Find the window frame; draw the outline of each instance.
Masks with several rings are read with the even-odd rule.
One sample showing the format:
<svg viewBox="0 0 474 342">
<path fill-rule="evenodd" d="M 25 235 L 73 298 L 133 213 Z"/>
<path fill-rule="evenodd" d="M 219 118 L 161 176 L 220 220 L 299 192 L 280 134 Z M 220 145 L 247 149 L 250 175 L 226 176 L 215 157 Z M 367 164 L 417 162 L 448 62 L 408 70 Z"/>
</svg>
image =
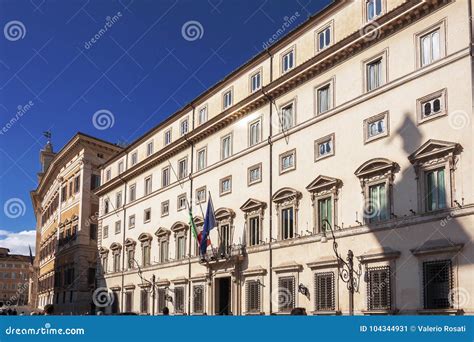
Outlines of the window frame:
<svg viewBox="0 0 474 342">
<path fill-rule="evenodd" d="M 179 124 L 179 128 L 180 136 L 181 137 L 189 133 L 189 117 L 186 116 L 186 117 L 181 120 L 180 120 Z M 183 124 L 186 123 L 186 130 L 184 133 L 183 128 Z"/>
<path fill-rule="evenodd" d="M 317 116 L 323 115 L 329 112 L 334 108 L 335 100 L 335 77 L 333 77 L 319 84 L 314 87 L 314 115 Z M 319 95 L 319 91 L 327 87 L 329 88 L 328 109 L 325 111 L 320 111 Z"/>
<path fill-rule="evenodd" d="M 279 155 L 279 173 L 280 175 L 296 170 L 296 161 L 297 163 L 296 156 L 296 148 L 293 149 L 285 152 L 284 152 Z M 291 155 L 292 155 L 293 155 L 293 165 L 285 169 L 283 169 L 283 159 Z"/>
<path fill-rule="evenodd" d="M 448 115 L 447 88 L 444 88 L 417 99 L 416 102 L 417 124 L 419 125 L 429 121 L 443 117 Z M 432 114 L 426 117 L 423 112 L 423 106 L 428 102 L 435 101 L 438 97 L 440 100 L 441 109 L 439 112 Z"/>
<path fill-rule="evenodd" d="M 232 175 L 230 175 L 225 177 L 224 177 L 219 180 L 219 193 L 220 197 L 224 196 L 228 194 L 232 193 Z M 224 192 L 223 185 L 224 181 L 229 181 L 229 186 L 230 186 L 229 190 L 225 190 Z"/>
<path fill-rule="evenodd" d="M 198 204 L 205 203 L 207 200 L 207 191 L 206 186 L 201 186 L 195 190 L 195 200 L 196 204 Z M 204 191 L 204 197 L 203 199 L 199 199 L 198 193 L 202 191 Z"/>
<path fill-rule="evenodd" d="M 131 166 L 133 166 L 137 164 L 138 162 L 138 151 L 135 151 L 131 153 L 131 157 L 130 160 Z"/>
<path fill-rule="evenodd" d="M 314 141 L 314 162 L 317 162 L 323 159 L 325 159 L 329 157 L 335 156 L 336 145 L 335 138 L 335 133 L 331 133 Z M 328 141 L 332 142 L 331 143 L 331 152 L 321 155 L 319 149 L 319 145 Z"/>
<path fill-rule="evenodd" d="M 177 196 L 177 211 L 181 211 L 186 209 L 186 193 L 183 193 Z M 181 207 L 180 202 L 183 198 L 184 200 L 184 206 L 182 206 Z"/>
<path fill-rule="evenodd" d="M 446 57 L 447 50 L 446 27 L 446 18 L 444 18 L 433 25 L 432 25 L 414 34 L 414 38 L 416 43 L 415 50 L 416 50 L 415 57 L 415 64 L 417 69 L 428 67 L 434 63 Z M 435 60 L 431 60 L 429 64 L 423 65 L 422 60 L 422 38 L 429 34 L 430 34 L 437 30 L 439 30 L 439 47 L 440 49 L 439 54 L 439 58 Z"/>
<path fill-rule="evenodd" d="M 136 222 L 136 218 L 135 214 L 131 214 L 133 215 L 129 215 L 128 220 L 128 228 L 131 229 L 135 228 Z M 133 226 L 131 223 L 133 217 Z"/>
<path fill-rule="evenodd" d="M 172 127 L 171 127 L 167 129 L 166 129 L 163 134 L 163 146 L 167 146 L 172 143 Z M 168 138 L 169 136 L 169 140 L 168 142 Z"/>
<path fill-rule="evenodd" d="M 245 314 L 261 314 L 262 310 L 262 294 L 261 283 L 259 279 L 249 279 L 245 281 Z M 256 290 L 256 296 L 251 296 L 251 286 L 255 286 L 254 290 Z M 257 303 L 251 303 L 251 299 L 256 299 Z"/>
<path fill-rule="evenodd" d="M 314 284 L 314 308 L 315 312 L 332 312 L 336 311 L 336 303 L 337 293 L 336 295 L 337 287 L 336 283 L 338 279 L 337 279 L 333 270 L 327 269 L 329 270 L 321 270 L 314 272 L 313 278 Z M 320 287 L 318 281 L 325 277 L 331 277 L 331 284 L 332 298 L 329 299 L 330 305 L 328 306 L 323 306 L 320 300 L 322 296 L 319 291 Z M 328 303 L 327 292 L 326 290 L 326 297 L 324 301 Z"/>
<path fill-rule="evenodd" d="M 295 68 L 296 64 L 296 45 L 294 45 L 283 51 L 280 55 L 280 74 L 283 75 L 289 72 Z M 287 69 L 285 69 L 285 57 L 291 54 L 292 54 L 292 66 Z"/>
<path fill-rule="evenodd" d="M 334 44 L 334 20 L 332 20 L 323 25 L 315 31 L 315 53 L 318 53 L 323 51 Z M 325 47 L 321 47 L 319 43 L 319 39 L 320 35 L 326 31 L 328 29 L 330 30 L 329 34 L 329 38 L 330 40 L 329 44 L 324 46 Z"/>
<path fill-rule="evenodd" d="M 248 134 L 248 147 L 251 147 L 257 145 L 261 142 L 262 142 L 263 130 L 263 120 L 262 116 L 259 116 L 259 117 L 249 122 L 247 130 Z M 252 142 L 252 126 L 256 125 L 257 123 L 258 125 L 257 134 L 258 132 L 257 141 L 253 143 Z"/>
<path fill-rule="evenodd" d="M 261 89 L 262 89 L 263 85 L 263 67 L 261 67 L 256 70 L 252 72 L 249 76 L 249 93 L 252 94 L 256 92 Z M 259 78 L 259 87 L 254 89 L 253 86 L 253 78 L 257 76 L 258 74 Z"/>
<path fill-rule="evenodd" d="M 196 171 L 200 171 L 204 170 L 207 166 L 207 145 L 200 148 L 196 151 Z M 202 151 L 204 154 L 204 158 L 202 167 L 200 167 L 199 162 L 199 156 Z"/>
<path fill-rule="evenodd" d="M 152 140 L 148 142 L 147 141 L 146 148 L 146 153 L 147 157 L 151 156 L 154 152 L 154 141 Z"/>
<path fill-rule="evenodd" d="M 290 130 L 296 126 L 297 124 L 296 106 L 297 104 L 296 98 L 294 98 L 289 101 L 285 102 L 279 106 L 278 116 L 279 124 L 279 132 L 286 132 Z M 286 128 L 283 127 L 283 110 L 287 107 L 288 107 L 291 106 L 292 108 L 292 123 L 290 127 Z"/>
<path fill-rule="evenodd" d="M 277 282 L 278 280 L 277 286 L 279 294 L 281 292 L 287 294 L 291 291 L 285 288 L 285 292 L 281 288 L 281 282 L 284 281 L 291 280 L 292 284 L 292 301 L 291 305 L 287 305 L 283 306 L 282 303 L 278 303 L 278 312 L 281 313 L 285 313 L 290 314 L 291 310 L 297 307 L 297 296 L 298 298 L 296 286 L 297 278 L 293 275 L 286 275 L 284 276 L 279 276 Z M 286 305 L 286 300 L 282 302 Z"/>
<path fill-rule="evenodd" d="M 170 204 L 169 200 L 166 200 L 161 202 L 161 217 L 164 217 L 169 215 L 169 204 Z M 164 210 L 166 204 L 167 205 L 167 209 L 165 212 Z"/>
<path fill-rule="evenodd" d="M 208 105 L 206 104 L 202 105 L 204 106 L 199 107 L 198 112 L 198 125 L 201 125 L 208 121 Z M 201 111 L 204 110 L 205 112 L 205 120 L 202 121 L 201 118 Z"/>
<path fill-rule="evenodd" d="M 364 65 L 362 69 L 363 73 L 363 94 L 369 93 L 377 90 L 381 88 L 389 82 L 388 58 L 389 54 L 388 52 L 388 48 L 375 55 L 374 55 L 367 59 L 363 60 L 362 64 Z M 375 88 L 369 89 L 369 83 L 368 66 L 374 63 L 380 59 L 381 65 L 381 69 L 382 69 L 380 74 L 381 78 L 379 84 Z"/>
<path fill-rule="evenodd" d="M 257 163 L 259 164 L 255 164 L 247 168 L 247 185 L 250 186 L 257 184 L 262 182 L 263 175 L 262 174 L 262 163 Z M 256 180 L 252 180 L 251 178 L 251 174 L 252 170 L 254 170 L 258 168 L 260 170 L 259 173 L 260 175 L 258 179 Z"/>
<path fill-rule="evenodd" d="M 146 196 L 150 195 L 153 191 L 152 175 L 150 175 L 144 178 L 144 196 Z M 150 183 L 149 189 L 148 191 L 147 181 L 151 182 Z"/>
<path fill-rule="evenodd" d="M 226 160 L 233 156 L 233 132 L 229 132 L 231 133 L 226 134 L 220 138 L 220 154 L 221 160 Z M 230 139 L 230 143 L 229 154 L 227 157 L 224 157 L 224 141 L 227 137 L 228 138 Z"/>
<path fill-rule="evenodd" d="M 377 114 L 365 119 L 363 122 L 364 144 L 368 144 L 369 143 L 380 139 L 385 138 L 390 136 L 390 115 L 388 110 L 381 113 Z M 369 129 L 371 124 L 381 120 L 383 120 L 385 124 L 385 131 L 371 137 L 369 135 Z"/>
<path fill-rule="evenodd" d="M 134 183 L 129 186 L 129 203 L 135 201 L 136 199 L 136 183 Z M 133 193 L 133 197 L 132 195 Z"/>
<path fill-rule="evenodd" d="M 223 91 L 222 96 L 222 110 L 225 110 L 233 106 L 234 102 L 234 95 L 233 86 L 230 87 Z M 226 95 L 229 94 L 230 94 L 230 103 L 228 104 L 226 104 Z"/>
<path fill-rule="evenodd" d="M 380 14 L 376 15 L 372 18 L 369 19 L 368 15 L 367 6 L 368 2 L 372 0 L 363 0 L 365 1 L 361 1 L 362 6 L 363 18 L 365 24 L 373 22 L 378 19 L 385 14 L 386 14 L 387 9 L 386 0 L 381 0 L 381 6 L 382 6 Z"/>
<path fill-rule="evenodd" d="M 171 167 L 167 166 L 161 169 L 161 185 L 163 189 L 171 184 L 171 177 L 170 168 Z M 166 172 L 167 178 L 164 177 L 164 175 Z M 166 184 L 165 185 L 165 180 L 167 180 Z"/>
<path fill-rule="evenodd" d="M 187 156 L 178 160 L 178 179 L 181 180 L 182 180 L 189 176 L 188 158 Z M 184 162 L 185 170 L 184 174 L 182 174 L 181 169 L 181 163 Z"/>
<path fill-rule="evenodd" d="M 143 223 L 145 224 L 151 222 L 151 207 L 149 208 L 144 209 L 143 219 Z M 149 215 L 149 217 L 147 220 L 147 215 Z"/>
</svg>

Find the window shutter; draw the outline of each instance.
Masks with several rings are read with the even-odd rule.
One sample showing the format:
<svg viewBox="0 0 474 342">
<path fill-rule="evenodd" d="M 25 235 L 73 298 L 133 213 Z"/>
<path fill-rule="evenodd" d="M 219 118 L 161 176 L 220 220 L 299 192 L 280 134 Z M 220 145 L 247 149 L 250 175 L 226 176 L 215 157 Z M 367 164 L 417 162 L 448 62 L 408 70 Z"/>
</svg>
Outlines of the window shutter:
<svg viewBox="0 0 474 342">
<path fill-rule="evenodd" d="M 295 277 L 282 277 L 278 279 L 279 283 L 279 290 L 278 295 L 279 311 L 291 311 L 295 306 Z"/>
<path fill-rule="evenodd" d="M 315 273 L 315 311 L 331 311 L 335 310 L 335 283 L 334 272 L 327 272 L 323 273 Z"/>
<path fill-rule="evenodd" d="M 260 285 L 258 281 L 254 280 L 251 280 L 246 282 L 246 311 L 249 313 L 260 313 L 261 311 Z"/>
<path fill-rule="evenodd" d="M 196 285 L 194 286 L 193 287 L 193 312 L 196 313 L 204 313 L 204 286 L 202 285 Z"/>
<path fill-rule="evenodd" d="M 367 288 L 368 308 L 370 310 L 391 310 L 391 274 L 389 266 L 383 266 L 381 267 L 374 267 L 368 268 L 368 284 Z"/>
</svg>

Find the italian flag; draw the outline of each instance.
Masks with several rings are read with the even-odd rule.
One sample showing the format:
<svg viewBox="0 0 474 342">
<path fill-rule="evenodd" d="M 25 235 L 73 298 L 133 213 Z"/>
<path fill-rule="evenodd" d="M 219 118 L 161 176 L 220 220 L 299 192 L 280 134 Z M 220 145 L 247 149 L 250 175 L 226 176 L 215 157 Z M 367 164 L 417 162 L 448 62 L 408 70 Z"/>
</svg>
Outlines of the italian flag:
<svg viewBox="0 0 474 342">
<path fill-rule="evenodd" d="M 190 210 L 189 208 L 189 224 L 191 228 L 192 233 L 195 238 L 198 242 L 199 247 L 201 245 L 202 235 L 202 231 L 198 231 L 198 230 L 194 221 L 191 208 Z M 208 244 L 209 246 L 210 242 L 208 239 Z"/>
</svg>

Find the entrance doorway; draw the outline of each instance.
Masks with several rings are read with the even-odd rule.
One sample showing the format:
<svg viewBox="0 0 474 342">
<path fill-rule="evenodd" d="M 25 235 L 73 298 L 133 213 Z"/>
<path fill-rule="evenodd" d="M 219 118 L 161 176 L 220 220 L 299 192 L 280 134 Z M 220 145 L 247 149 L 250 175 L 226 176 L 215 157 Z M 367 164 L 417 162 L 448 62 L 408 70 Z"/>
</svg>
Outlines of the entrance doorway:
<svg viewBox="0 0 474 342">
<path fill-rule="evenodd" d="M 215 315 L 231 315 L 231 277 L 224 277 L 215 279 Z"/>
</svg>

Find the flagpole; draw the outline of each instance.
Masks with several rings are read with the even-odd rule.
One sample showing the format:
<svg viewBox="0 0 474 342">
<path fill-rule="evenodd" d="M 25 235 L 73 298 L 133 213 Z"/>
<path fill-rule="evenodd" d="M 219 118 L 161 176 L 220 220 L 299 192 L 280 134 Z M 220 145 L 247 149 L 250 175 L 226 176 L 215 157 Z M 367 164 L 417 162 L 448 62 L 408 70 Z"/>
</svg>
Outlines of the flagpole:
<svg viewBox="0 0 474 342">
<path fill-rule="evenodd" d="M 216 228 L 218 236 L 218 242 L 220 245 L 221 240 L 218 224 L 217 224 Z M 213 203 L 211 193 L 212 192 L 208 191 L 210 201 L 212 204 L 213 206 Z M 211 242 L 211 247 L 214 251 L 214 248 L 212 244 L 212 241 L 209 236 L 210 244 Z M 214 205 L 213 208 L 214 210 Z M 214 211 L 215 213 L 215 210 Z"/>
</svg>

